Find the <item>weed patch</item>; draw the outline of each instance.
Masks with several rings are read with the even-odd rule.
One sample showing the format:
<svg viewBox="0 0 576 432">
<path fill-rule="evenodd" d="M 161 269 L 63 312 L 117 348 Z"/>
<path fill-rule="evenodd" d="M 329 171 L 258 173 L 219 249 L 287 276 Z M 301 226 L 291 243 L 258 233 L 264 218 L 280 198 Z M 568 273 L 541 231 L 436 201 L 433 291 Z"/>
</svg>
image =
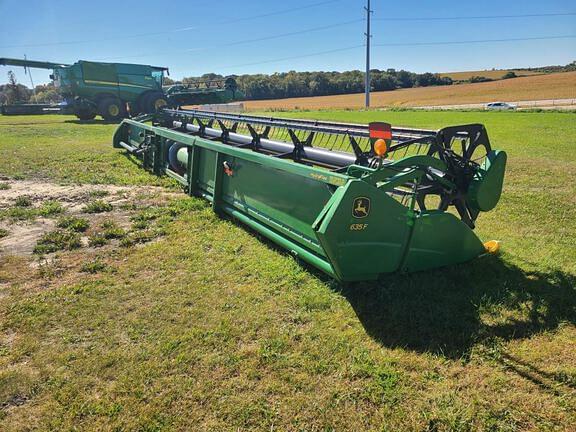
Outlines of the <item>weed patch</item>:
<svg viewBox="0 0 576 432">
<path fill-rule="evenodd" d="M 101 189 L 97 190 L 94 190 L 89 192 L 88 195 L 93 198 L 100 198 L 108 196 L 110 193 L 109 191 Z"/>
<path fill-rule="evenodd" d="M 89 237 L 89 245 L 92 247 L 101 247 L 109 243 L 109 240 L 101 233 L 96 233 L 90 236 Z"/>
<path fill-rule="evenodd" d="M 133 230 L 140 230 L 147 229 L 150 225 L 150 224 L 148 220 L 135 220 L 132 224 L 132 226 L 131 226 Z"/>
<path fill-rule="evenodd" d="M 38 215 L 35 209 L 31 207 L 12 207 L 12 208 L 0 210 L 0 219 L 8 219 L 14 221 L 31 221 Z"/>
<path fill-rule="evenodd" d="M 14 205 L 17 207 L 31 207 L 32 205 L 32 201 L 30 197 L 28 196 L 18 196 L 15 201 Z"/>
<path fill-rule="evenodd" d="M 37 210 L 38 215 L 45 217 L 49 217 L 57 215 L 63 213 L 65 209 L 58 201 L 52 200 L 48 200 L 43 203 Z"/>
<path fill-rule="evenodd" d="M 101 200 L 96 200 L 89 203 L 84 207 L 83 211 L 87 213 L 98 213 L 109 212 L 113 210 L 113 206 L 109 203 L 105 201 Z"/>
<path fill-rule="evenodd" d="M 82 265 L 80 269 L 81 272 L 93 274 L 104 272 L 108 270 L 109 270 L 109 266 L 107 264 L 102 261 L 98 259 L 95 259 L 97 260 L 87 262 Z"/>
<path fill-rule="evenodd" d="M 125 230 L 120 227 L 113 221 L 107 220 L 102 223 L 101 226 L 102 231 L 101 233 L 104 238 L 109 239 L 119 239 L 124 238 L 126 234 Z"/>
<path fill-rule="evenodd" d="M 85 232 L 89 227 L 89 221 L 84 218 L 72 216 L 64 216 L 59 219 L 57 223 L 57 227 L 60 228 L 66 229 L 77 232 Z"/>
<path fill-rule="evenodd" d="M 128 247 L 132 246 L 136 244 L 148 242 L 163 234 L 157 230 L 151 229 L 147 229 L 145 230 L 140 230 L 131 232 L 125 237 L 121 240 L 120 245 L 124 247 Z"/>
<path fill-rule="evenodd" d="M 0 219 L 9 219 L 13 221 L 30 221 L 39 216 L 46 217 L 51 217 L 63 213 L 65 210 L 63 206 L 58 202 L 53 200 L 49 200 L 44 202 L 37 208 L 32 207 L 32 200 L 26 196 L 21 196 L 16 199 L 15 205 L 11 208 L 0 210 Z"/>
<path fill-rule="evenodd" d="M 62 230 L 57 230 L 44 234 L 38 242 L 34 249 L 34 253 L 39 254 L 45 254 L 63 250 L 70 250 L 78 248 L 81 246 L 80 237 L 78 233 Z"/>
</svg>

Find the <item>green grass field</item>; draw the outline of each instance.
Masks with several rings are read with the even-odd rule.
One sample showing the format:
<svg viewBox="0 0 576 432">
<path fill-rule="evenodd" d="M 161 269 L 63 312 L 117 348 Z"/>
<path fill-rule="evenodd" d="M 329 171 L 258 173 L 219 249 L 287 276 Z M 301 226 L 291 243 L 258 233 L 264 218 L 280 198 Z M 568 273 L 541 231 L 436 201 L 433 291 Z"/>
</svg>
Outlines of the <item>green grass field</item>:
<svg viewBox="0 0 576 432">
<path fill-rule="evenodd" d="M 460 123 L 485 123 L 494 147 L 510 153 L 504 194 L 498 207 L 477 220 L 480 238 L 502 240 L 503 253 L 458 266 L 422 273 L 386 276 L 381 282 L 340 286 L 233 221 L 217 218 L 203 200 L 181 196 L 185 209 L 166 225 L 166 235 L 143 246 L 109 250 L 99 258 L 106 264 L 107 271 L 81 272 L 91 261 L 82 248 L 59 254 L 61 267 L 31 266 L 32 258 L 0 255 L 0 430 L 121 430 L 410 431 L 567 431 L 576 429 L 576 151 L 576 113 L 428 112 L 321 112 L 284 113 L 280 115 L 361 122 L 379 119 L 397 125 L 435 128 Z M 0 177 L 70 183 L 153 184 L 175 188 L 174 183 L 148 175 L 110 145 L 115 126 L 101 123 L 79 124 L 64 116 L 0 117 Z"/>
</svg>

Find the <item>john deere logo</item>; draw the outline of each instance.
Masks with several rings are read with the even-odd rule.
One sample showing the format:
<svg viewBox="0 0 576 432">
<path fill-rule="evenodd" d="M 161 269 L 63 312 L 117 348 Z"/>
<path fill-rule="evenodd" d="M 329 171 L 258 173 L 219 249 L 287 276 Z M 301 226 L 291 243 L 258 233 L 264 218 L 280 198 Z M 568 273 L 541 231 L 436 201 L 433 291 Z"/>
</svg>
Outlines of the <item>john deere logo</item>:
<svg viewBox="0 0 576 432">
<path fill-rule="evenodd" d="M 354 200 L 352 213 L 354 217 L 359 218 L 363 218 L 368 216 L 370 211 L 370 199 L 365 197 L 359 197 Z"/>
</svg>

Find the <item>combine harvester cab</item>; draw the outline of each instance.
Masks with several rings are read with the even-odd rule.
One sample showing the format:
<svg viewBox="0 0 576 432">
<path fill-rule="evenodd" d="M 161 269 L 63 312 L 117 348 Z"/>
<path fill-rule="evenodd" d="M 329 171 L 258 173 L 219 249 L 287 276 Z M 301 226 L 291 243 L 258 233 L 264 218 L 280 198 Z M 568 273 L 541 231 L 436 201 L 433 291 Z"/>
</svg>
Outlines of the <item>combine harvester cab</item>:
<svg viewBox="0 0 576 432">
<path fill-rule="evenodd" d="M 339 281 L 375 280 L 382 274 L 400 271 L 418 271 L 467 261 L 498 247 L 492 241 L 485 245 L 473 232 L 478 214 L 494 208 L 500 198 L 506 162 L 505 152 L 492 149 L 484 127 L 478 124 L 449 127 L 437 131 L 392 127 L 386 123 L 377 122 L 366 125 L 275 118 L 191 110 L 163 110 L 156 114 L 123 121 L 114 135 L 114 146 L 126 150 L 140 159 L 143 167 L 159 175 L 169 175 L 181 183 L 189 194 L 207 198 L 216 212 L 230 215 Z"/>
</svg>

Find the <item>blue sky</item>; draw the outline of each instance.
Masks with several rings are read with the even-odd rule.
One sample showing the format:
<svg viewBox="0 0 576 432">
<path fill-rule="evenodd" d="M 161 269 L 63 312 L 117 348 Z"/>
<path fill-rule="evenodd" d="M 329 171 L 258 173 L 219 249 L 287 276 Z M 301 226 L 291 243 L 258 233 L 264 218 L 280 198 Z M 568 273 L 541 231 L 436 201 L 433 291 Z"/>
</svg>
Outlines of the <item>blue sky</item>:
<svg viewBox="0 0 576 432">
<path fill-rule="evenodd" d="M 78 59 L 150 64 L 168 66 L 174 79 L 210 72 L 226 74 L 271 73 L 280 71 L 347 70 L 364 68 L 364 0 L 290 0 L 279 2 L 259 0 L 193 0 L 187 1 L 101 0 L 88 2 L 75 0 L 0 0 L 0 57 L 15 57 L 72 63 Z M 439 18 L 568 13 L 576 13 L 576 2 L 572 0 L 489 0 L 485 1 L 441 0 L 418 0 L 404 1 L 372 0 L 373 17 L 372 68 L 390 68 L 437 72 L 565 64 L 576 59 L 576 38 L 480 43 L 413 45 L 392 45 L 495 39 L 510 39 L 576 35 L 576 15 L 461 19 L 435 19 Z M 48 82 L 49 71 L 33 70 L 34 83 Z M 21 68 L 12 67 L 21 83 L 30 84 Z M 0 67 L 0 83 L 6 83 L 8 67 Z"/>
</svg>

